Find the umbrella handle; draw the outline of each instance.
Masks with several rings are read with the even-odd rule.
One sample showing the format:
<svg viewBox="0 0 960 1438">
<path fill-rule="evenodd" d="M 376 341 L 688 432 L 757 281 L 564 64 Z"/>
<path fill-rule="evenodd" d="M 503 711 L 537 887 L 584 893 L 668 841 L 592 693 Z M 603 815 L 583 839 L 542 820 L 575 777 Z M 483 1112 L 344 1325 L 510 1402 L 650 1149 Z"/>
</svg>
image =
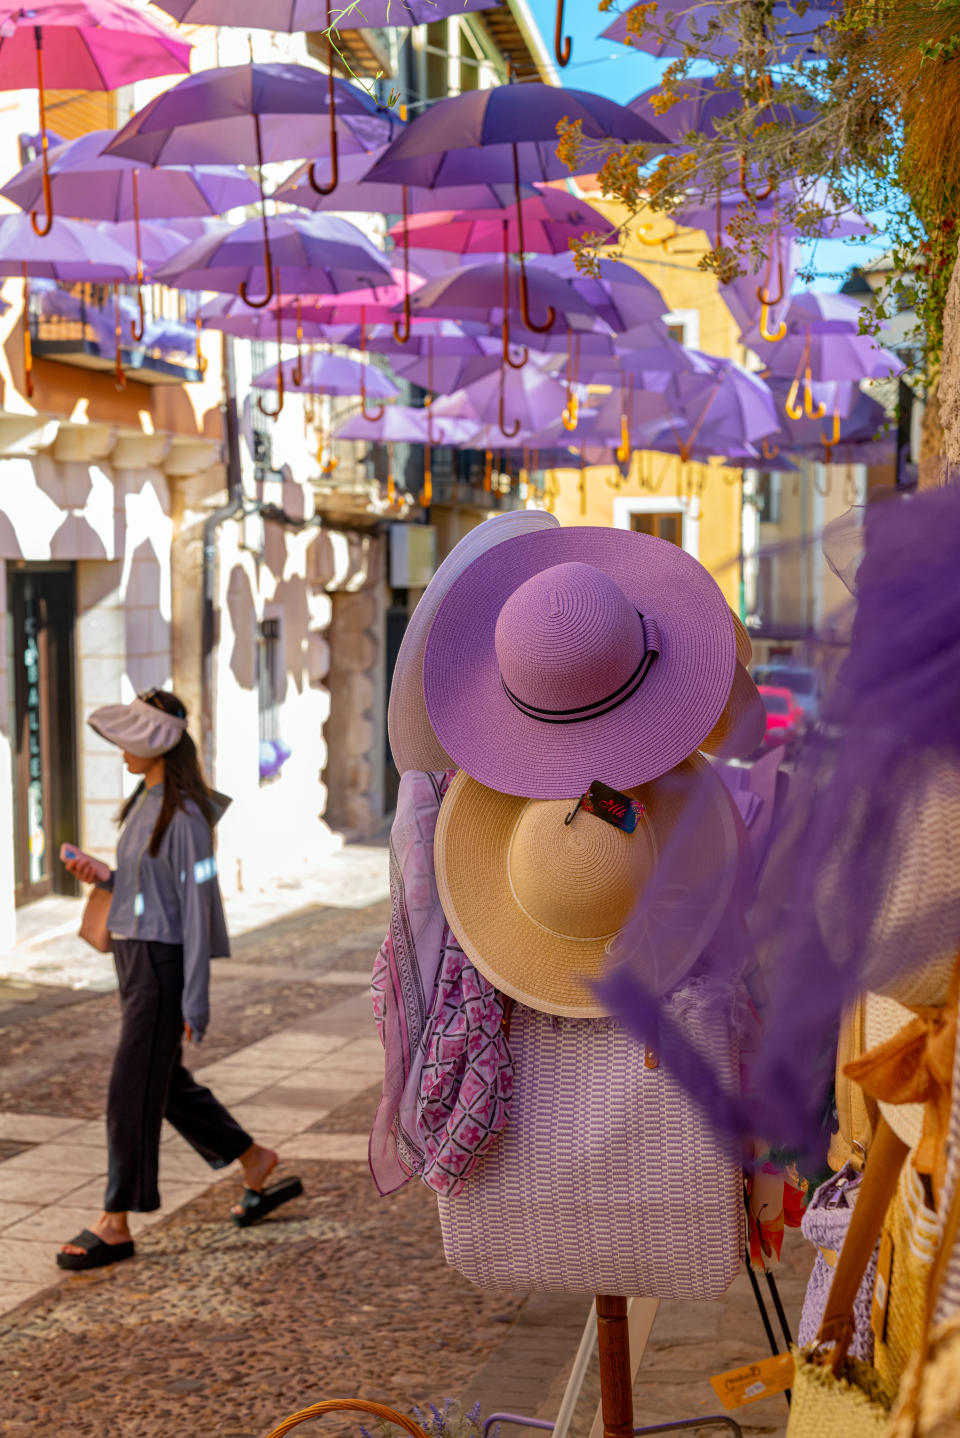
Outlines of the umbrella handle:
<svg viewBox="0 0 960 1438">
<path fill-rule="evenodd" d="M 780 454 L 780 449 L 778 445 L 771 446 L 768 437 L 764 437 L 761 446 L 761 452 L 764 459 L 768 461 L 774 460 Z"/>
<path fill-rule="evenodd" d="M 510 368 L 518 370 L 526 365 L 528 358 L 528 347 L 522 347 L 520 360 L 514 360 L 510 354 L 509 309 L 509 247 L 508 238 L 509 228 L 508 223 L 505 219 L 502 223 L 503 248 L 502 318 L 501 327 L 502 348 L 504 357 Z"/>
<path fill-rule="evenodd" d="M 814 420 L 821 419 L 826 413 L 826 405 L 821 401 L 814 406 L 812 390 L 812 381 L 811 370 L 808 363 L 804 372 L 804 397 L 803 408 L 807 418 Z"/>
<path fill-rule="evenodd" d="M 22 265 L 24 290 L 23 319 L 24 392 L 28 399 L 33 397 L 35 389 L 33 375 L 33 358 L 29 319 L 29 279 L 27 263 L 25 260 Z"/>
<path fill-rule="evenodd" d="M 790 419 L 798 421 L 803 418 L 806 400 L 809 393 L 810 378 L 809 361 L 811 339 L 809 327 L 808 329 L 800 361 L 789 390 L 785 404 L 785 412 Z M 797 404 L 799 394 L 802 379 L 805 387 L 804 403 Z"/>
<path fill-rule="evenodd" d="M 761 299 L 760 330 L 761 338 L 768 342 L 775 343 L 783 339 L 787 333 L 787 324 L 782 319 L 778 324 L 777 329 L 773 331 L 768 330 L 770 303 Z M 762 291 L 758 290 L 758 297 Z"/>
<path fill-rule="evenodd" d="M 632 414 L 633 406 L 633 379 L 631 375 L 629 382 L 628 395 L 621 395 L 620 442 L 615 454 L 620 463 L 625 463 L 629 460 L 631 451 L 629 418 Z"/>
<path fill-rule="evenodd" d="M 832 432 L 830 437 L 821 433 L 821 441 L 825 448 L 832 450 L 833 446 L 839 443 L 841 436 L 841 422 L 838 409 L 834 408 L 832 419 Z"/>
<path fill-rule="evenodd" d="M 797 404 L 800 386 L 800 379 L 796 376 L 791 384 L 785 404 L 785 412 L 790 419 L 797 421 L 803 419 L 804 409 L 803 404 Z"/>
<path fill-rule="evenodd" d="M 339 183 L 339 162 L 338 139 L 336 124 L 336 93 L 333 66 L 333 50 L 331 34 L 331 7 L 328 0 L 327 9 L 327 52 L 328 74 L 328 105 L 330 129 L 330 147 L 331 179 L 329 185 L 321 186 L 316 179 L 315 162 L 311 162 L 308 171 L 308 177 L 311 188 L 318 196 L 328 196 L 335 191 Z"/>
<path fill-rule="evenodd" d="M 403 244 L 404 258 L 404 292 L 402 320 L 395 321 L 393 325 L 394 339 L 400 344 L 405 344 L 409 341 L 411 332 L 411 323 L 409 271 L 408 201 L 408 186 L 402 185 Z"/>
<path fill-rule="evenodd" d="M 666 244 L 666 240 L 662 240 L 659 238 L 648 238 L 644 231 L 651 227 L 646 224 L 638 224 L 634 232 L 636 237 L 643 246 L 654 248 L 660 247 L 661 243 Z M 676 234 L 676 225 L 674 228 Z"/>
<path fill-rule="evenodd" d="M 294 386 L 298 388 L 302 386 L 304 377 L 302 343 L 303 338 L 302 317 L 302 302 L 299 294 L 296 299 L 296 331 L 297 355 L 291 372 L 291 376 Z"/>
<path fill-rule="evenodd" d="M 512 429 L 507 427 L 505 419 L 505 399 L 504 382 L 505 372 L 501 368 L 501 381 L 499 397 L 498 420 L 500 430 L 506 439 L 513 438 L 519 433 L 520 427 L 519 416 L 513 423 Z"/>
<path fill-rule="evenodd" d="M 255 127 L 257 158 L 264 250 L 264 261 L 267 289 L 265 297 L 261 300 L 251 300 L 248 295 L 248 285 L 246 280 L 242 281 L 239 287 L 240 298 L 249 308 L 262 309 L 268 307 L 274 297 L 273 269 L 268 220 L 266 209 L 266 199 L 263 186 L 263 153 L 260 115 L 255 115 Z"/>
<path fill-rule="evenodd" d="M 119 285 L 115 282 L 113 286 L 114 304 L 115 356 L 115 386 L 117 390 L 125 390 L 127 382 L 123 367 L 121 346 L 122 330 L 119 307 Z"/>
<path fill-rule="evenodd" d="M 144 275 L 144 269 L 142 261 L 139 198 L 138 168 L 134 168 L 132 175 L 132 193 L 137 266 L 136 275 L 137 285 L 138 321 L 131 321 L 131 337 L 137 344 L 143 340 L 145 329 L 145 308 L 142 290 Z"/>
<path fill-rule="evenodd" d="M 574 432 L 578 424 L 579 396 L 572 392 L 568 392 L 567 403 L 562 412 L 562 421 L 565 428 L 568 432 Z"/>
<path fill-rule="evenodd" d="M 201 377 L 206 374 L 209 363 L 201 348 L 202 320 L 198 311 L 195 319 L 196 337 L 195 345 L 196 355 L 196 368 Z"/>
<path fill-rule="evenodd" d="M 777 293 L 774 297 L 769 294 L 770 283 L 774 251 L 776 244 L 776 236 L 774 236 L 771 246 L 764 283 L 756 288 L 756 298 L 763 306 L 774 306 L 779 304 L 784 296 L 784 268 L 782 256 L 778 254 L 777 261 Z"/>
<path fill-rule="evenodd" d="M 485 492 L 491 492 L 492 488 L 492 465 L 493 457 L 491 449 L 485 450 L 483 488 Z"/>
<path fill-rule="evenodd" d="M 276 308 L 277 373 L 277 389 L 278 401 L 276 410 L 267 409 L 262 395 L 258 396 L 258 407 L 260 411 L 266 418 L 276 419 L 284 409 L 285 391 L 282 356 L 282 315 L 279 303 Z M 276 287 L 279 291 L 279 273 L 278 271 Z"/>
<path fill-rule="evenodd" d="M 522 204 L 520 188 L 519 162 L 517 144 L 513 142 L 512 149 L 516 215 L 517 221 L 517 248 L 518 252 L 521 311 L 525 327 L 535 333 L 546 333 L 552 328 L 556 317 L 556 311 L 552 305 L 548 306 L 546 321 L 542 324 L 538 324 L 533 321 L 530 312 L 528 283 L 525 265 Z"/>
<path fill-rule="evenodd" d="M 564 39 L 563 35 L 564 21 L 564 0 L 557 0 L 554 45 L 556 61 L 562 69 L 570 63 L 572 49 L 572 41 L 569 35 Z"/>
<path fill-rule="evenodd" d="M 829 496 L 832 488 L 832 476 L 827 474 L 823 487 L 820 486 L 817 480 L 816 472 L 814 472 L 813 479 L 813 486 L 816 492 L 820 497 L 825 498 Z M 829 459 L 824 462 L 829 464 Z"/>
<path fill-rule="evenodd" d="M 37 65 L 38 97 L 41 135 L 42 171 L 42 182 L 45 218 L 42 224 L 38 221 L 38 211 L 31 212 L 31 224 L 36 235 L 41 238 L 49 234 L 53 226 L 54 213 L 51 182 L 49 173 L 48 146 L 42 52 L 43 40 L 41 27 L 35 25 L 34 30 Z"/>
<path fill-rule="evenodd" d="M 384 414 L 385 406 L 382 402 L 370 411 L 367 407 L 367 395 L 365 377 L 361 374 L 361 410 L 363 417 L 367 422 L 374 423 L 378 421 Z"/>
<path fill-rule="evenodd" d="M 143 341 L 145 330 L 145 305 L 141 281 L 138 279 L 137 288 L 138 320 L 130 322 L 131 337 L 137 344 Z"/>
<path fill-rule="evenodd" d="M 769 182 L 764 189 L 755 194 L 751 193 L 747 183 L 747 163 L 745 155 L 740 155 L 739 168 L 740 187 L 746 199 L 753 204 L 761 203 L 767 199 L 773 194 L 775 186 L 773 182 Z"/>
<path fill-rule="evenodd" d="M 429 443 L 424 449 L 424 486 L 419 498 L 420 505 L 424 508 L 428 508 L 432 502 L 433 495 L 432 478 L 432 462 L 431 447 Z"/>
</svg>

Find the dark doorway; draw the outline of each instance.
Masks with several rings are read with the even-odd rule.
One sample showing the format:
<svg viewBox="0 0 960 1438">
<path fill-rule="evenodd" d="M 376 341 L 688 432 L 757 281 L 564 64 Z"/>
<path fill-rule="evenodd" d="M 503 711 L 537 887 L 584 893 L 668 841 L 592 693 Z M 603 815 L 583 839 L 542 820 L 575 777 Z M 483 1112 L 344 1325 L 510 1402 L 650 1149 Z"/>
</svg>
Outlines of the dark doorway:
<svg viewBox="0 0 960 1438">
<path fill-rule="evenodd" d="M 61 843 L 77 838 L 77 801 L 73 640 L 75 609 L 75 574 L 72 567 L 8 569 L 8 610 L 10 626 L 10 648 L 14 814 L 15 900 L 19 906 L 52 893 L 74 893 L 78 890 L 57 859 Z"/>
</svg>

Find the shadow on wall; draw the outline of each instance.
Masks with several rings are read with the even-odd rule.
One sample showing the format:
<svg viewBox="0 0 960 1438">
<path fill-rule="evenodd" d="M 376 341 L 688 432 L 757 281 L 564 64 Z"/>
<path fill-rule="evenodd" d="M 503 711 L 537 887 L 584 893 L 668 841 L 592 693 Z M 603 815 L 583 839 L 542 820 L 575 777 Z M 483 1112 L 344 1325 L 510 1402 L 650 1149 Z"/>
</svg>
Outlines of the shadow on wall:
<svg viewBox="0 0 960 1438">
<path fill-rule="evenodd" d="M 256 609 L 249 577 L 243 568 L 237 564 L 231 572 L 227 588 L 227 609 L 233 634 L 233 645 L 230 658 L 230 669 L 238 685 L 245 690 L 253 690 L 257 685 Z"/>
<path fill-rule="evenodd" d="M 163 683 L 170 670 L 171 630 L 170 622 L 161 614 L 161 568 L 151 542 L 144 539 L 132 555 L 124 602 L 124 618 L 126 669 L 131 683 L 137 693 L 154 685 Z"/>
<path fill-rule="evenodd" d="M 50 545 L 50 556 L 52 560 L 82 558 L 87 559 L 106 560 L 109 556 L 101 538 L 83 515 L 74 511 L 66 515 L 62 523 L 51 538 Z"/>
<path fill-rule="evenodd" d="M 282 607 L 283 617 L 284 660 L 287 675 L 294 681 L 298 694 L 303 693 L 305 682 L 305 670 L 310 622 L 306 584 L 302 577 L 296 576 L 277 585 L 273 602 Z"/>
</svg>

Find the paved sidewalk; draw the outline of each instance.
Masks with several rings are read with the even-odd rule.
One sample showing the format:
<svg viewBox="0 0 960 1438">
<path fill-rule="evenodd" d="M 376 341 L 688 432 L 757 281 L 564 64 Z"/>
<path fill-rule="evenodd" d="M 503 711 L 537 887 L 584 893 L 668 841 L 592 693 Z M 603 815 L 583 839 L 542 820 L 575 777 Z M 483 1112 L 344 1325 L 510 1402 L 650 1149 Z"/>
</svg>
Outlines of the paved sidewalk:
<svg viewBox="0 0 960 1438">
<path fill-rule="evenodd" d="M 383 1052 L 373 1026 L 369 997 L 363 993 L 340 1000 L 331 1006 L 195 1072 L 261 1142 L 279 1149 L 282 1169 L 299 1159 L 324 1159 L 366 1163 L 366 1132 L 331 1134 L 306 1132 L 320 1119 L 383 1080 Z M 76 1122 L 48 1114 L 0 1113 L 0 1140 L 27 1145 L 0 1165 L 0 1312 L 6 1312 L 64 1278 L 54 1259 L 56 1246 L 90 1223 L 101 1208 L 107 1163 L 104 1120 Z M 224 1174 L 212 1171 L 170 1127 L 166 1125 L 161 1152 L 160 1180 L 164 1207 L 155 1214 L 130 1216 L 135 1237 L 222 1180 Z M 349 972 L 338 975 L 341 982 L 367 985 L 369 975 Z"/>
</svg>

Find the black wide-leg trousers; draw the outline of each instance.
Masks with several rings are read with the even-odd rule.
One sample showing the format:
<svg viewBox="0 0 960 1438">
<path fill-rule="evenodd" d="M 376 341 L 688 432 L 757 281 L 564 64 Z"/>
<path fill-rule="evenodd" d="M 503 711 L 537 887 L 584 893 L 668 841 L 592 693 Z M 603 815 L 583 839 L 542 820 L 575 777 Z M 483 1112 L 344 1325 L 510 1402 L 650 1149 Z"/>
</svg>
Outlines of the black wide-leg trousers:
<svg viewBox="0 0 960 1438">
<path fill-rule="evenodd" d="M 182 1063 L 183 946 L 149 941 L 113 939 L 112 943 L 122 1007 L 121 1032 L 109 1083 L 107 1107 L 108 1177 L 104 1207 L 107 1212 L 150 1212 L 159 1208 L 158 1171 L 162 1119 L 166 1119 L 214 1169 L 224 1168 L 245 1152 L 253 1140 L 208 1089 L 197 1083 Z"/>
</svg>

